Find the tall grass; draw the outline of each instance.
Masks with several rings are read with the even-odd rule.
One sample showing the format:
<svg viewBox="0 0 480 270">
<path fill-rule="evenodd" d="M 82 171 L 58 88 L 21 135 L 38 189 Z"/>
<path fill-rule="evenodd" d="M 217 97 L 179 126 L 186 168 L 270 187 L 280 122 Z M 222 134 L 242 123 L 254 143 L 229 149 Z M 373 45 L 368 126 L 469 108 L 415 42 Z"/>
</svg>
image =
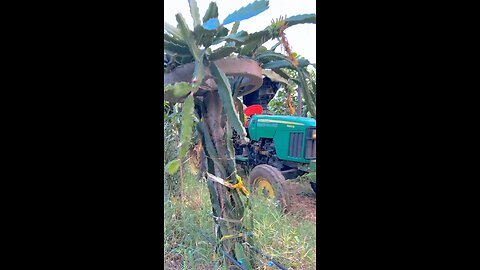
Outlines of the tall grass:
<svg viewBox="0 0 480 270">
<path fill-rule="evenodd" d="M 222 258 L 214 252 L 214 248 L 203 238 L 202 233 L 215 240 L 213 230 L 214 226 L 208 188 L 205 183 L 196 179 L 190 173 L 185 172 L 185 197 L 183 202 L 177 201 L 173 198 L 164 201 L 164 263 L 165 269 L 224 269 L 221 265 Z M 271 202 L 262 198 L 253 197 L 254 239 L 256 247 L 290 269 L 316 269 L 316 231 L 315 224 L 301 219 L 294 211 L 286 215 L 280 214 Z M 257 260 L 257 269 L 276 269 L 267 266 L 268 260 L 258 255 Z"/>
</svg>

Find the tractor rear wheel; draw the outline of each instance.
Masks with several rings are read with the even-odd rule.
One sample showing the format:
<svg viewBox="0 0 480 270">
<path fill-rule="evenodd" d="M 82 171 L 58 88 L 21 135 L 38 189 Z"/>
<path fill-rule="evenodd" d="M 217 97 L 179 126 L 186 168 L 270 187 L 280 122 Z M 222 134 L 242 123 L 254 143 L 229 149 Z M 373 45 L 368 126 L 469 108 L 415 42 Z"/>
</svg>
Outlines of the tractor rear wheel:
<svg viewBox="0 0 480 270">
<path fill-rule="evenodd" d="M 266 196 L 267 198 L 275 200 L 282 212 L 286 212 L 289 205 L 289 198 L 285 191 L 284 186 L 286 185 L 286 181 L 284 177 L 278 169 L 269 165 L 263 164 L 254 167 L 249 176 L 249 183 L 252 193 L 254 193 Z"/>
</svg>

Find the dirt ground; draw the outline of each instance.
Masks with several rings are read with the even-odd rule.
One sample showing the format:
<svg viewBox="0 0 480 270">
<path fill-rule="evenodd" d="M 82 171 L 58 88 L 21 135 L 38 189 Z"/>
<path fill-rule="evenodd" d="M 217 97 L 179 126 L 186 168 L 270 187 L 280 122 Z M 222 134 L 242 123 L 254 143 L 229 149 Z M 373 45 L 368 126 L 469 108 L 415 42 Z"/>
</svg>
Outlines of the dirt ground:
<svg viewBox="0 0 480 270">
<path fill-rule="evenodd" d="M 308 183 L 300 183 L 292 181 L 287 181 L 287 183 L 284 187 L 287 193 L 290 197 L 290 202 L 289 213 L 303 218 L 312 222 L 316 223 L 316 195 L 313 191 Z"/>
</svg>

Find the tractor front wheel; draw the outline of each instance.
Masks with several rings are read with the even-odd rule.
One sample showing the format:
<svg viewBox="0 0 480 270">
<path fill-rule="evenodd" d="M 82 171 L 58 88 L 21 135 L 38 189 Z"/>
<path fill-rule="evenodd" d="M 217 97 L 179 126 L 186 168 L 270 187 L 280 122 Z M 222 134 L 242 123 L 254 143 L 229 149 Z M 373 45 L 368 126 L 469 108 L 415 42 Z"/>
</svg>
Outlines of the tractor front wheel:
<svg viewBox="0 0 480 270">
<path fill-rule="evenodd" d="M 264 164 L 254 167 L 249 176 L 250 189 L 251 189 L 253 194 L 254 193 L 266 196 L 267 198 L 275 200 L 275 201 L 284 213 L 286 211 L 289 205 L 289 198 L 285 191 L 284 186 L 286 185 L 286 181 L 284 177 L 278 169 L 269 165 Z"/>
</svg>

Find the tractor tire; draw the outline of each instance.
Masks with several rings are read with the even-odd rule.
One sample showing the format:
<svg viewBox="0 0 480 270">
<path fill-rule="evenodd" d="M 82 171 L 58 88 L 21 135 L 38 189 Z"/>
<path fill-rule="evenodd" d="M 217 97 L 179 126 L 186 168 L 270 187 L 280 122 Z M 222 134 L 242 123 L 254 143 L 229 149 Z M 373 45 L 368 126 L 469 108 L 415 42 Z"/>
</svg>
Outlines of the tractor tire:
<svg viewBox="0 0 480 270">
<path fill-rule="evenodd" d="M 284 177 L 278 169 L 269 165 L 263 164 L 254 167 L 249 176 L 249 184 L 251 192 L 257 194 L 262 194 L 269 198 L 274 199 L 278 205 L 279 209 L 284 213 L 287 211 L 290 203 L 290 197 L 286 194 L 284 186 L 286 186 L 286 181 Z"/>
</svg>

